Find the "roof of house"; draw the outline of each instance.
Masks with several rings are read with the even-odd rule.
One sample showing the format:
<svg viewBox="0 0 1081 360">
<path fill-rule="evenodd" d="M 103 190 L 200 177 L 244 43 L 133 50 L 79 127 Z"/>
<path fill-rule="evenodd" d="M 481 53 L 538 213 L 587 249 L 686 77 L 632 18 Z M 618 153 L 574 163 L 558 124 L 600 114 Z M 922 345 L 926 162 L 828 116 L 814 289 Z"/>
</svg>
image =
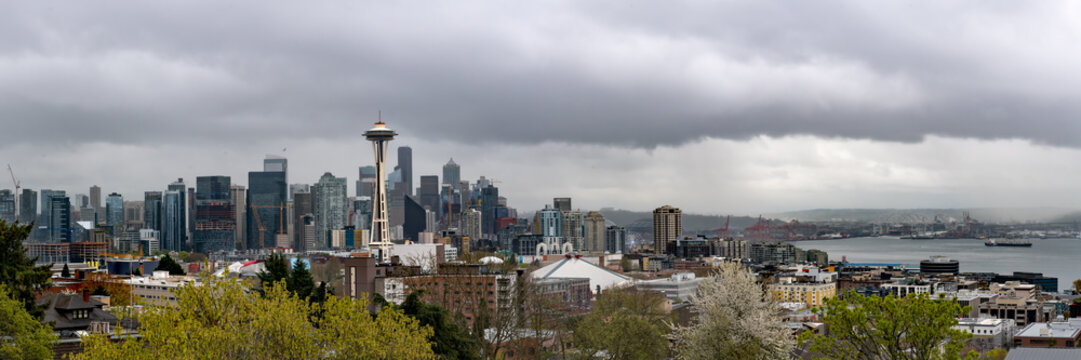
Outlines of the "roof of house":
<svg viewBox="0 0 1081 360">
<path fill-rule="evenodd" d="M 598 286 L 601 289 L 630 285 L 632 282 L 630 278 L 576 257 L 568 257 L 554 263 L 541 268 L 533 272 L 533 277 L 537 279 L 558 278 L 588 278 L 590 281 L 590 291 L 596 293 Z"/>
<path fill-rule="evenodd" d="M 94 322 L 107 322 L 111 325 L 115 325 L 118 317 L 103 310 L 104 303 L 92 298 L 85 302 L 81 294 L 47 294 L 38 303 L 45 306 L 43 322 L 52 323 L 55 330 L 85 330 Z M 74 310 L 90 310 L 89 317 L 81 319 L 76 319 L 73 314 Z"/>
<path fill-rule="evenodd" d="M 1077 338 L 1081 333 L 1081 321 L 1071 321 L 1069 322 L 1059 322 L 1045 323 L 1037 322 L 1031 323 L 1017 333 L 1015 337 L 1051 338 Z"/>
<path fill-rule="evenodd" d="M 1010 349 L 1005 359 L 1008 360 L 1072 360 L 1081 359 L 1081 348 L 1016 348 Z"/>
</svg>

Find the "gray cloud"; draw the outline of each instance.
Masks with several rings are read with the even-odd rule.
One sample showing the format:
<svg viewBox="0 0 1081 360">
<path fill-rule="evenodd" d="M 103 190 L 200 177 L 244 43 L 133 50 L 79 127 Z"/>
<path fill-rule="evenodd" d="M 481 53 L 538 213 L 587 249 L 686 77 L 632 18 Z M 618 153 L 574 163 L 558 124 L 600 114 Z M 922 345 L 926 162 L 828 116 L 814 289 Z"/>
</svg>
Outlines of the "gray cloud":
<svg viewBox="0 0 1081 360">
<path fill-rule="evenodd" d="M 932 135 L 980 138 L 1020 138 L 1058 146 L 1081 147 L 1081 103 L 1077 22 L 1069 19 L 1071 3 L 1017 3 L 929 4 L 845 2 L 760 2 L 706 4 L 687 2 L 573 2 L 529 4 L 457 2 L 453 5 L 338 2 L 271 6 L 264 3 L 177 2 L 90 4 L 63 7 L 41 2 L 17 3 L 0 15 L 0 115 L 5 126 L 0 141 L 8 144 L 43 141 L 137 143 L 205 143 L 302 137 L 341 139 L 364 130 L 380 108 L 396 127 L 427 140 L 534 144 L 546 141 L 650 147 L 685 143 L 703 138 L 747 139 L 757 135 L 781 136 L 797 134 L 910 142 Z"/>
</svg>

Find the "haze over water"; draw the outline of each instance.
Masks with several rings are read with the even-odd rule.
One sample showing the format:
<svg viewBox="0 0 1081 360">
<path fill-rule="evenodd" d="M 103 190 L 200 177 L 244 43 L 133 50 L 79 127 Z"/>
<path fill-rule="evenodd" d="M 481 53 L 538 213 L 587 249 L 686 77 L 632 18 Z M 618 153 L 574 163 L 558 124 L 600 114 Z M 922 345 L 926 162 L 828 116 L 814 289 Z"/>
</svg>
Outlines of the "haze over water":
<svg viewBox="0 0 1081 360">
<path fill-rule="evenodd" d="M 1015 271 L 1038 272 L 1059 278 L 1059 291 L 1072 290 L 1072 281 L 1081 277 L 1081 239 L 1028 239 L 1033 243 L 1033 247 L 986 247 L 983 240 L 968 239 L 909 240 L 892 237 L 877 237 L 833 240 L 800 241 L 793 244 L 805 250 L 816 249 L 826 251 L 832 261 L 840 261 L 844 255 L 850 263 L 897 263 L 917 267 L 920 261 L 935 255 L 942 255 L 959 261 L 961 272 L 994 272 L 1002 274 L 1009 274 Z"/>
</svg>

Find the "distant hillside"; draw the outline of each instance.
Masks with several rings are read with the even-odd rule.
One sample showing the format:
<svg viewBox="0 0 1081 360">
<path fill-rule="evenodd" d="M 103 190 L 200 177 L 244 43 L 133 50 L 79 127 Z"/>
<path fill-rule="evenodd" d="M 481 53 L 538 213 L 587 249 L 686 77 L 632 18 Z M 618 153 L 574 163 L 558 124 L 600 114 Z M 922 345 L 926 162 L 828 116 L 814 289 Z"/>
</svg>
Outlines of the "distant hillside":
<svg viewBox="0 0 1081 360">
<path fill-rule="evenodd" d="M 796 219 L 806 222 L 848 221 L 863 222 L 890 223 L 902 223 L 933 222 L 936 216 L 946 222 L 963 220 L 963 211 L 969 211 L 972 218 L 984 223 L 993 223 L 1008 224 L 1038 222 L 1055 222 L 1072 214 L 1076 217 L 1081 217 L 1081 213 L 1074 209 L 1052 208 L 985 208 L 963 209 L 817 209 L 770 214 L 767 216 L 787 220 Z"/>
</svg>

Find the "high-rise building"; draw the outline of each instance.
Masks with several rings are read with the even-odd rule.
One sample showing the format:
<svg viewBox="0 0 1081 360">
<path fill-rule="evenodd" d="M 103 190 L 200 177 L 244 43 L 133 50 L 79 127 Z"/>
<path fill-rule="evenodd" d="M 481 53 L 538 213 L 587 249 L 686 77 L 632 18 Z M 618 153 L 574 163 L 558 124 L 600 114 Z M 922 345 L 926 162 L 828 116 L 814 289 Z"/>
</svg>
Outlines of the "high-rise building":
<svg viewBox="0 0 1081 360">
<path fill-rule="evenodd" d="M 294 232 L 294 247 L 296 251 L 318 250 L 318 247 L 314 248 L 311 247 L 320 245 L 315 243 L 315 225 L 313 205 L 313 193 L 302 191 L 293 194 L 293 209 L 294 223 L 298 230 Z M 305 219 L 309 219 L 311 228 L 311 240 L 306 239 L 305 224 Z"/>
<path fill-rule="evenodd" d="M 234 210 L 233 217 L 236 221 L 234 236 L 234 247 L 241 250 L 246 249 L 247 243 L 246 231 L 247 229 L 246 219 L 247 213 L 246 190 L 245 186 L 234 184 L 230 186 L 231 200 Z"/>
<path fill-rule="evenodd" d="M 36 220 L 37 213 L 37 201 L 38 194 L 34 190 L 28 189 L 23 189 L 19 199 L 19 211 L 18 215 L 21 223 L 28 224 Z"/>
<path fill-rule="evenodd" d="M 289 200 L 292 201 L 293 199 L 293 195 L 297 193 L 303 192 L 308 193 L 312 192 L 312 184 L 303 184 L 297 183 L 299 184 L 290 184 L 288 190 Z"/>
<path fill-rule="evenodd" d="M 366 139 L 372 142 L 376 171 L 376 179 L 373 193 L 371 241 L 369 245 L 379 262 L 390 262 L 393 243 L 390 242 L 390 237 L 387 218 L 387 194 L 384 181 L 385 177 L 386 145 L 398 134 L 387 127 L 385 123 L 378 121 L 372 128 L 365 132 Z"/>
<path fill-rule="evenodd" d="M 160 236 L 160 248 L 172 251 L 182 251 L 184 246 L 184 236 L 185 232 L 183 204 L 184 192 L 174 190 L 170 190 L 163 193 L 161 210 L 162 222 L 162 230 Z"/>
<path fill-rule="evenodd" d="M 140 200 L 136 201 L 123 201 L 124 222 L 124 226 L 126 229 L 137 230 L 144 228 L 144 201 Z"/>
<path fill-rule="evenodd" d="M 672 207 L 668 205 L 657 208 L 653 211 L 653 222 L 654 252 L 657 254 L 663 254 L 668 243 L 679 239 L 682 234 L 682 214 L 680 209 Z"/>
<path fill-rule="evenodd" d="M 482 226 L 482 217 L 480 211 L 473 209 L 469 209 L 462 212 L 461 214 L 459 227 L 463 236 L 467 236 L 471 239 L 477 239 L 481 236 Z"/>
<path fill-rule="evenodd" d="M 427 225 L 427 215 L 425 209 L 416 201 L 415 197 L 406 195 L 404 199 L 405 204 L 404 209 L 403 236 L 404 240 L 419 243 L 419 233 L 424 232 Z"/>
<path fill-rule="evenodd" d="M 54 243 L 70 243 L 72 239 L 70 199 L 64 195 L 63 191 L 53 192 L 49 198 L 49 220 L 48 224 L 49 242 Z"/>
<path fill-rule="evenodd" d="M 585 216 L 585 240 L 583 250 L 594 252 L 602 252 L 606 251 L 605 246 L 606 226 L 604 217 L 601 213 L 594 211 L 590 211 Z"/>
<path fill-rule="evenodd" d="M 443 184 L 451 185 L 455 185 L 461 181 L 460 172 L 460 166 L 453 161 L 452 157 L 443 167 Z"/>
<path fill-rule="evenodd" d="M 266 157 L 264 160 L 264 172 L 280 172 L 287 173 L 287 158 L 283 157 L 274 155 L 266 155 Z M 286 181 L 287 179 L 287 174 L 286 175 Z"/>
<path fill-rule="evenodd" d="M 16 208 L 15 204 L 16 198 L 14 193 L 9 189 L 0 190 L 0 219 L 10 224 L 16 221 Z"/>
<path fill-rule="evenodd" d="M 106 200 L 106 223 L 113 226 L 114 236 L 118 236 L 124 229 L 124 216 L 123 197 L 119 194 L 114 192 L 114 193 L 109 194 Z"/>
<path fill-rule="evenodd" d="M 327 243 L 328 236 L 330 230 L 340 230 L 345 228 L 347 217 L 347 187 L 346 178 L 337 178 L 327 171 L 311 189 L 311 204 L 315 222 L 315 234 L 317 243 Z"/>
<path fill-rule="evenodd" d="M 189 210 L 187 187 L 182 178 L 178 178 L 177 181 L 172 183 L 167 186 L 167 191 L 177 191 L 178 201 L 176 213 L 178 223 L 180 227 L 177 230 L 180 237 L 175 249 L 166 247 L 164 239 L 162 242 L 162 247 L 169 250 L 178 251 L 184 250 L 189 239 L 188 220 L 188 208 Z M 163 230 L 163 239 L 166 237 Z"/>
<path fill-rule="evenodd" d="M 158 237 L 160 241 L 160 233 L 162 230 L 162 214 L 161 210 L 162 204 L 162 191 L 146 191 L 144 194 L 144 224 L 143 229 L 148 229 L 157 230 L 159 233 Z"/>
<path fill-rule="evenodd" d="M 559 198 L 553 198 L 553 205 L 557 210 L 565 212 L 572 210 L 571 198 L 567 197 L 563 197 Z"/>
<path fill-rule="evenodd" d="M 286 234 L 284 217 L 287 197 L 286 173 L 282 171 L 265 171 L 261 172 L 249 172 L 248 177 L 247 210 L 247 249 L 259 249 L 277 246 L 277 236 Z"/>
<path fill-rule="evenodd" d="M 65 196 L 65 192 L 61 190 L 60 191 L 56 191 L 49 189 L 42 189 L 40 192 L 41 195 L 40 198 L 41 205 L 39 206 L 41 215 L 40 218 L 41 224 L 38 226 L 43 226 L 47 227 L 50 223 L 49 217 L 51 213 L 50 209 L 50 198 L 55 195 Z"/>
<path fill-rule="evenodd" d="M 397 148 L 398 158 L 397 157 L 398 164 L 394 170 L 399 170 L 401 174 L 401 181 L 405 189 L 405 195 L 413 195 L 413 191 L 412 152 L 411 147 L 406 146 L 402 146 Z"/>
<path fill-rule="evenodd" d="M 234 206 L 232 202 L 231 181 L 230 176 L 201 176 L 196 178 L 196 188 L 194 205 L 195 211 L 192 244 L 195 252 L 205 253 L 235 250 L 235 237 L 236 223 Z"/>
<path fill-rule="evenodd" d="M 358 197 L 372 197 L 376 176 L 376 170 L 374 166 L 363 166 L 359 168 L 359 176 L 356 182 L 356 188 L 355 192 Z"/>
<path fill-rule="evenodd" d="M 494 209 L 499 205 L 498 200 L 499 199 L 498 188 L 491 185 L 481 188 L 481 201 L 482 223 L 482 236 L 485 236 L 489 234 L 495 234 L 495 223 L 496 215 Z"/>
<path fill-rule="evenodd" d="M 610 226 L 606 228 L 604 240 L 605 242 L 605 246 L 604 251 L 610 253 L 615 253 L 617 254 L 625 252 L 626 230 L 624 227 L 616 226 Z"/>
<path fill-rule="evenodd" d="M 562 223 L 563 219 L 562 212 L 552 207 L 547 206 L 543 209 L 538 211 L 534 217 L 534 234 L 544 237 L 561 237 L 563 233 L 562 228 Z"/>
<path fill-rule="evenodd" d="M 102 204 L 102 197 L 101 188 L 96 185 L 92 185 L 89 190 L 90 206 L 94 211 L 96 215 L 98 223 L 99 222 L 105 221 L 105 210 Z"/>
<path fill-rule="evenodd" d="M 354 226 L 357 229 L 370 229 L 371 225 L 370 223 L 371 219 L 372 203 L 371 198 L 365 197 L 361 197 L 354 200 L 353 212 L 350 225 Z"/>
<path fill-rule="evenodd" d="M 577 210 L 573 210 L 571 211 L 561 211 L 562 218 L 561 229 L 562 236 L 567 242 L 571 242 L 574 246 L 575 249 L 582 249 L 584 227 L 583 224 L 583 218 L 581 212 Z"/>
<path fill-rule="evenodd" d="M 420 204 L 428 210 L 438 215 L 441 209 L 440 192 L 440 185 L 438 176 L 432 175 L 420 176 L 420 193 L 419 191 Z M 436 229 L 427 229 L 430 231 L 434 231 Z"/>
</svg>

